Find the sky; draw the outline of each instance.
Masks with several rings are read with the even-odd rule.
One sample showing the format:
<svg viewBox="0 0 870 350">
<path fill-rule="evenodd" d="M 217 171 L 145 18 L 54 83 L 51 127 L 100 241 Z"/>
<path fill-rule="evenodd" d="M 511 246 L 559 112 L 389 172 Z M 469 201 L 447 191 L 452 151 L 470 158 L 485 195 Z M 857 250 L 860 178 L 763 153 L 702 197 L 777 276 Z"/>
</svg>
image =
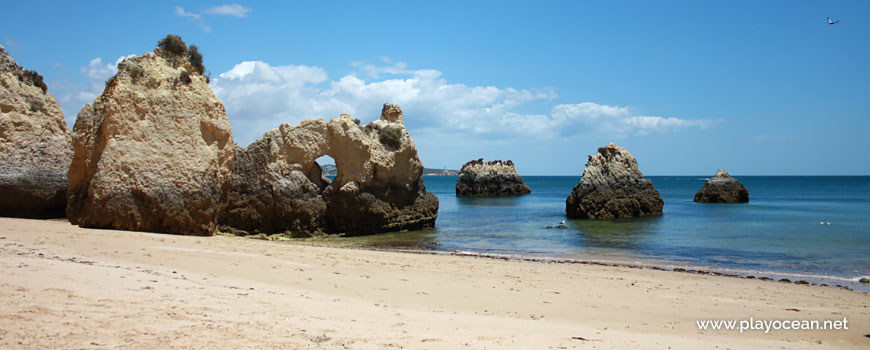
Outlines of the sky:
<svg viewBox="0 0 870 350">
<path fill-rule="evenodd" d="M 870 1 L 283 1 L 239 1 L 47 2 L 34 0 L 4 3 L 5 18 L 0 23 L 0 42 L 21 66 L 42 73 L 71 127 L 80 108 L 96 99 L 121 58 L 152 51 L 158 40 L 171 32 L 200 47 L 215 95 L 224 102 L 237 144 L 245 146 L 271 128 L 312 118 L 331 119 L 345 112 L 365 122 L 377 119 L 384 102 L 402 106 L 406 124 L 425 167 L 456 169 L 470 159 L 512 159 L 521 175 L 581 175 L 588 155 L 611 141 L 626 148 L 636 157 L 644 175 L 712 175 L 720 167 L 735 175 L 870 175 L 870 18 Z M 829 26 L 827 17 L 841 22 Z"/>
</svg>

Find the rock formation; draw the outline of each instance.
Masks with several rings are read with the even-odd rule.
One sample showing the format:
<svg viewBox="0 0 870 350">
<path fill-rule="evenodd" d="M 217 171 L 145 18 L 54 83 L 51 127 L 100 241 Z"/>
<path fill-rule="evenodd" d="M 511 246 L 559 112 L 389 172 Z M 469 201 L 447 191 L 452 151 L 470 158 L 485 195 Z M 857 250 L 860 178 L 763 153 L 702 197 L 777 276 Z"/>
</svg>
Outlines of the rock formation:
<svg viewBox="0 0 870 350">
<path fill-rule="evenodd" d="M 415 145 L 404 126 L 402 111 L 397 105 L 385 104 L 380 119 L 363 126 L 346 114 L 327 122 L 320 120 L 307 120 L 296 126 L 285 124 L 269 132 L 246 149 L 237 151 L 238 158 L 233 167 L 233 179 L 226 210 L 221 217 L 221 226 L 236 233 L 279 232 L 309 233 L 319 231 L 354 235 L 432 227 L 437 216 L 438 198 L 426 191 L 422 178 L 423 167 L 417 154 Z M 335 160 L 338 172 L 333 182 L 324 178 L 315 159 L 327 154 Z"/>
<path fill-rule="evenodd" d="M 486 162 L 482 158 L 467 162 L 462 167 L 456 185 L 456 196 L 477 196 L 475 197 L 517 195 L 527 194 L 531 192 L 529 187 L 517 172 L 512 161 L 504 161 L 498 160 Z"/>
<path fill-rule="evenodd" d="M 662 214 L 663 200 L 650 180 L 644 178 L 635 159 L 626 149 L 611 143 L 605 147 L 599 148 L 597 153 L 589 157 L 581 179 L 566 200 L 566 214 L 570 218 L 592 219 L 632 217 Z"/>
<path fill-rule="evenodd" d="M 201 60 L 194 57 L 194 47 L 189 51 L 179 37 L 173 46 L 166 45 L 140 56 L 126 59 L 118 65 L 118 73 L 107 82 L 105 89 L 94 102 L 82 108 L 75 123 L 73 136 L 74 156 L 69 172 L 67 215 L 70 221 L 81 226 L 198 235 L 214 234 L 228 188 L 234 149 L 229 121 L 222 103 L 212 93 L 202 72 Z"/>
<path fill-rule="evenodd" d="M 66 203 L 66 173 L 72 158 L 71 134 L 64 120 L 60 106 L 52 94 L 48 92 L 41 76 L 35 72 L 22 69 L 0 45 L 0 216 L 35 218 L 63 217 Z"/>
<path fill-rule="evenodd" d="M 749 191 L 736 179 L 732 177 L 725 170 L 719 169 L 713 177 L 707 180 L 702 188 L 698 191 L 694 197 L 694 202 L 709 203 L 745 203 L 749 202 Z"/>
<path fill-rule="evenodd" d="M 322 120 L 307 120 L 294 127 L 284 123 L 277 129 L 269 131 L 245 149 L 237 147 L 233 161 L 232 177 L 227 206 L 220 219 L 221 230 L 238 234 L 288 232 L 305 234 L 324 230 L 325 224 L 326 203 L 320 194 L 330 181 L 321 175 L 321 170 L 315 160 L 328 150 L 328 137 L 327 124 Z"/>
</svg>

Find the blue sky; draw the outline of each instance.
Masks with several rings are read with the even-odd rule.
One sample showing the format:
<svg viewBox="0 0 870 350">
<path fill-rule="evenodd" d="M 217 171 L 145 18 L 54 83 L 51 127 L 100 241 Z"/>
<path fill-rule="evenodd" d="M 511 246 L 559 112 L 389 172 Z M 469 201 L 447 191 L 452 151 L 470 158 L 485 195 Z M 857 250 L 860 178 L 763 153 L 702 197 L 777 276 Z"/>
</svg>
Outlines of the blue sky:
<svg viewBox="0 0 870 350">
<path fill-rule="evenodd" d="M 237 142 L 244 146 L 282 122 L 296 123 L 307 118 L 334 118 L 344 111 L 367 122 L 378 117 L 381 104 L 392 101 L 404 107 L 406 122 L 426 167 L 457 168 L 470 158 L 513 159 L 522 175 L 580 175 L 587 156 L 610 141 L 630 149 L 646 175 L 712 175 L 719 167 L 738 175 L 870 175 L 870 137 L 870 1 L 647 1 L 579 2 L 444 1 L 432 2 L 384 1 L 234 2 L 25 2 L 4 3 L 4 12 L 17 14 L 0 21 L 0 40 L 21 66 L 41 72 L 59 101 L 71 126 L 79 109 L 97 95 L 120 57 L 152 50 L 157 40 L 171 32 L 200 47 L 215 92 L 227 108 Z M 828 16 L 842 22 L 835 25 L 825 24 Z"/>
</svg>

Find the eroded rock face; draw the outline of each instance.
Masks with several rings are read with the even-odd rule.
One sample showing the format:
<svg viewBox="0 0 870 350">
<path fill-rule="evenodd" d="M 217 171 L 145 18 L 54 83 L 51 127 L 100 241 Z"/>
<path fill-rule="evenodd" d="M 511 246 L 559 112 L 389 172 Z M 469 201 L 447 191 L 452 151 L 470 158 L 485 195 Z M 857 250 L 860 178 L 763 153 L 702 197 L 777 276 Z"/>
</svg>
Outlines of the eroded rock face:
<svg viewBox="0 0 870 350">
<path fill-rule="evenodd" d="M 385 104 L 380 119 L 363 126 L 346 114 L 327 122 L 320 120 L 307 120 L 294 127 L 286 123 L 268 133 L 244 150 L 234 171 L 226 214 L 222 216 L 221 223 L 231 230 L 245 232 L 313 232 L 320 231 L 353 235 L 433 227 L 437 216 L 438 198 L 426 191 L 422 178 L 423 166 L 417 154 L 415 145 L 404 126 L 402 111 L 397 105 Z M 333 181 L 323 178 L 315 159 L 327 154 L 335 160 L 339 172 Z M 284 190 L 288 195 L 283 198 L 275 194 Z M 283 203 L 270 206 L 266 203 Z"/>
<path fill-rule="evenodd" d="M 40 76 L 34 72 L 23 70 L 0 45 L 0 216 L 35 218 L 63 217 L 66 204 L 66 173 L 72 158 L 71 133 L 65 122 L 59 105 L 53 95 L 45 90 Z"/>
<path fill-rule="evenodd" d="M 714 176 L 706 181 L 704 187 L 697 192 L 694 198 L 694 202 L 709 203 L 745 203 L 749 202 L 749 191 L 736 179 L 732 177 L 724 170 L 720 169 Z"/>
<path fill-rule="evenodd" d="M 589 157 L 581 179 L 566 200 L 566 213 L 569 218 L 594 219 L 603 219 L 657 215 L 662 214 L 663 200 L 650 180 L 644 178 L 635 159 L 626 149 L 611 143 L 605 147 L 599 148 L 597 153 Z"/>
<path fill-rule="evenodd" d="M 498 160 L 486 162 L 481 158 L 467 162 L 462 167 L 456 185 L 456 196 L 473 196 L 477 197 L 519 195 L 531 193 L 529 186 L 525 183 L 521 176 L 518 174 L 512 161 L 504 161 Z"/>
<path fill-rule="evenodd" d="M 317 154 L 325 154 L 328 149 L 328 132 L 324 120 L 307 120 L 294 127 L 283 123 L 279 128 L 270 131 L 246 148 L 237 147 L 233 161 L 232 178 L 226 209 L 221 215 L 220 222 L 222 230 L 239 234 L 290 232 L 302 235 L 323 231 L 327 206 L 321 195 L 329 180 L 321 176 L 321 168 L 316 162 Z"/>
<path fill-rule="evenodd" d="M 195 73 L 188 59 L 158 49 L 140 56 L 126 59 L 118 65 L 119 70 L 96 100 L 82 108 L 75 123 L 73 136 L 74 158 L 68 174 L 69 178 L 67 215 L 70 221 L 81 226 L 198 235 L 212 235 L 217 226 L 217 217 L 224 204 L 234 152 L 230 126 L 223 104 L 214 96 L 202 75 Z"/>
</svg>

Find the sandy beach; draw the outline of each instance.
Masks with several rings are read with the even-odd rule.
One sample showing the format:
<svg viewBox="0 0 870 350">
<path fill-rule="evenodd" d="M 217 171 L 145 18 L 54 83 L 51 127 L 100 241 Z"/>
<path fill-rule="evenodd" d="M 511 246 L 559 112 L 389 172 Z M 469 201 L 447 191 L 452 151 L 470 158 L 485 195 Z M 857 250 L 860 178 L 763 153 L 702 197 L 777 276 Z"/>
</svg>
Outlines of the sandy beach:
<svg viewBox="0 0 870 350">
<path fill-rule="evenodd" d="M 308 246 L 233 237 L 200 237 L 78 228 L 63 220 L 35 220 L 0 218 L 0 349 L 205 348 L 209 349 L 266 348 L 307 349 L 505 349 L 625 349 L 714 349 L 850 349 L 870 347 L 870 296 L 866 293 L 833 288 L 623 267 L 547 263 Z M 768 320 L 848 320 L 848 330 L 716 330 L 698 330 L 697 320 L 746 320 L 750 318 Z"/>
</svg>

